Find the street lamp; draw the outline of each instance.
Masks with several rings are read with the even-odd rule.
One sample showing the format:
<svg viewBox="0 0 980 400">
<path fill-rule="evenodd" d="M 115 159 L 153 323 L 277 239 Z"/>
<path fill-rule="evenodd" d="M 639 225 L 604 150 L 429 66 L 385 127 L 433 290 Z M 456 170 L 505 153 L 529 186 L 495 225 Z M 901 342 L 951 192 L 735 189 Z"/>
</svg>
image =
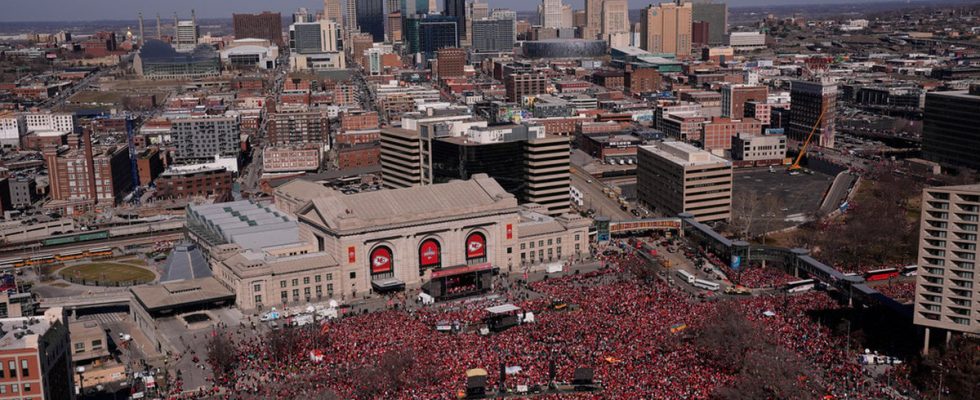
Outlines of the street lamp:
<svg viewBox="0 0 980 400">
<path fill-rule="evenodd" d="M 75 370 L 79 377 L 78 389 L 78 393 L 77 394 L 81 395 L 83 391 L 84 387 L 83 386 L 83 374 L 85 371 L 85 367 L 83 366 L 76 366 Z"/>
</svg>

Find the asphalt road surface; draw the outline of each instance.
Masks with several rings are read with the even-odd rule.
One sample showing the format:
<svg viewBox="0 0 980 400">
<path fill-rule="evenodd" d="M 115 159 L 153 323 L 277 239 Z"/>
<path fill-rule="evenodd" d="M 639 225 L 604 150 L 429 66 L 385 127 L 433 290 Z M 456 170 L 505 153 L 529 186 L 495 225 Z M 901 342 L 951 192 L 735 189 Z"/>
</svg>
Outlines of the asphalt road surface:
<svg viewBox="0 0 980 400">
<path fill-rule="evenodd" d="M 614 221 L 636 219 L 635 217 L 620 208 L 618 201 L 610 198 L 602 191 L 603 185 L 601 182 L 584 172 L 573 166 L 571 176 L 571 184 L 583 193 L 584 203 L 583 207 L 586 209 L 594 209 L 597 216 L 605 216 Z"/>
</svg>

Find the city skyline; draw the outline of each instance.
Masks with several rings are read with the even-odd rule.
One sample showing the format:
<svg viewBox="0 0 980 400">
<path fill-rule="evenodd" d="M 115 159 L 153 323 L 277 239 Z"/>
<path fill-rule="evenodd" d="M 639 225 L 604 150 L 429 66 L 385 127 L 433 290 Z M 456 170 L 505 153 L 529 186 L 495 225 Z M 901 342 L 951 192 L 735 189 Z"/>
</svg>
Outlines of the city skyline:
<svg viewBox="0 0 980 400">
<path fill-rule="evenodd" d="M 265 11 L 280 12 L 284 15 L 300 7 L 305 7 L 311 10 L 321 10 L 324 2 L 316 0 L 285 0 L 270 4 L 266 1 L 254 0 L 217 0 L 206 2 L 187 0 L 174 0 L 164 3 L 143 0 L 137 1 L 111 0 L 92 0 L 81 2 L 62 0 L 7 0 L 4 14 L 0 18 L 0 22 L 48 22 L 71 21 L 126 20 L 134 19 L 137 13 L 143 12 L 144 16 L 151 16 L 158 13 L 162 16 L 171 16 L 175 11 L 180 15 L 189 14 L 192 8 L 196 9 L 199 18 L 230 18 L 232 13 L 257 12 Z M 726 2 L 732 7 L 830 4 L 835 3 L 854 3 L 846 0 L 822 0 L 815 2 L 803 0 L 785 0 L 781 1 L 761 0 L 730 0 Z M 493 8 L 507 8 L 519 11 L 534 11 L 541 2 L 537 1 L 507 0 L 484 0 Z M 637 10 L 659 1 L 642 0 L 629 0 L 630 10 Z M 575 9 L 584 9 L 584 0 L 563 0 L 563 4 L 569 4 Z M 901 3 L 893 0 L 865 0 L 861 3 L 883 3 L 888 2 Z M 932 0 L 913 0 L 912 3 L 932 3 Z M 439 0 L 437 9 L 442 11 L 444 0 Z"/>
</svg>

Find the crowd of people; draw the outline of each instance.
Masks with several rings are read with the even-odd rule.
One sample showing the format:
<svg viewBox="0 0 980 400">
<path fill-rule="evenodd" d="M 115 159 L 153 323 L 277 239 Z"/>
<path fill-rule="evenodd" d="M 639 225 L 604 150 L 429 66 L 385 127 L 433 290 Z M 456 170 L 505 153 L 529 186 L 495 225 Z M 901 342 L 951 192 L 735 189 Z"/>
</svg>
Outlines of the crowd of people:
<svg viewBox="0 0 980 400">
<path fill-rule="evenodd" d="M 280 341 L 287 335 L 291 341 L 284 352 L 269 336 L 254 335 L 247 328 L 213 333 L 228 336 L 234 350 L 234 367 L 229 375 L 216 374 L 213 390 L 196 392 L 183 397 L 237 399 L 264 398 L 298 398 L 328 391 L 342 398 L 454 399 L 466 383 L 464 372 L 475 367 L 488 370 L 488 391 L 498 387 L 500 367 L 509 367 L 503 385 L 512 390 L 519 385 L 549 385 L 550 365 L 555 365 L 555 382 L 570 382 L 576 367 L 592 368 L 602 387 L 598 397 L 624 399 L 708 399 L 716 389 L 734 383 L 738 375 L 721 369 L 708 361 L 690 338 L 710 323 L 719 302 L 703 301 L 660 280 L 644 282 L 631 277 L 629 273 L 647 262 L 627 251 L 604 256 L 604 269 L 531 283 L 497 277 L 493 297 L 421 307 L 403 307 L 331 321 L 320 327 L 294 328 L 291 335 L 273 331 Z M 764 339 L 794 351 L 823 374 L 824 387 L 812 393 L 814 397 L 870 399 L 889 398 L 891 391 L 863 374 L 860 366 L 848 357 L 843 340 L 812 319 L 809 312 L 840 307 L 827 294 L 815 292 L 800 295 L 756 297 L 733 301 L 746 317 L 765 329 Z M 486 314 L 485 307 L 507 302 L 536 314 L 535 322 L 485 336 L 478 331 Z M 439 332 L 434 327 L 452 321 L 452 333 Z M 593 394 L 579 393 L 569 398 L 593 398 Z M 211 368 L 221 368 L 214 359 Z"/>
</svg>

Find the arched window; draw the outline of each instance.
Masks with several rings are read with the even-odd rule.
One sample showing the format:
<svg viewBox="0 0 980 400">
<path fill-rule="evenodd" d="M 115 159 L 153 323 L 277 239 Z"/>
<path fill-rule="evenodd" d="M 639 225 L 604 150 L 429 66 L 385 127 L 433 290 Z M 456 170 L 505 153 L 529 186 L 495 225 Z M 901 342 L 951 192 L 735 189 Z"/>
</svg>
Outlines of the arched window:
<svg viewBox="0 0 980 400">
<path fill-rule="evenodd" d="M 372 275 L 378 275 L 389 274 L 393 275 L 393 271 L 394 263 L 392 250 L 386 246 L 378 246 L 371 251 L 369 259 L 370 267 Z"/>
<path fill-rule="evenodd" d="M 486 238 L 484 234 L 480 232 L 472 232 L 467 236 L 465 244 L 466 260 L 468 265 L 484 263 L 487 261 L 487 249 Z"/>
<path fill-rule="evenodd" d="M 421 242 L 419 249 L 419 268 L 420 276 L 424 274 L 424 270 L 432 268 L 436 268 L 441 266 L 441 245 L 435 238 L 430 238 Z"/>
</svg>

